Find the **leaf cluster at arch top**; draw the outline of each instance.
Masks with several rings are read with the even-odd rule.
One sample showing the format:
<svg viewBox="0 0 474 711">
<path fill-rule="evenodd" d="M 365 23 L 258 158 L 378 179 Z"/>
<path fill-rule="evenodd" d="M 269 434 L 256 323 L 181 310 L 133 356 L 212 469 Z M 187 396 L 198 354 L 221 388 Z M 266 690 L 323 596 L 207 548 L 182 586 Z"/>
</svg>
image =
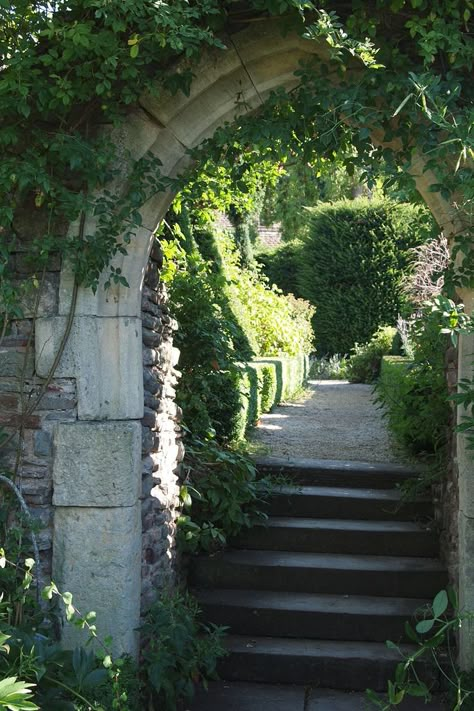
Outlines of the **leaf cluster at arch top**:
<svg viewBox="0 0 474 711">
<path fill-rule="evenodd" d="M 310 63 L 298 72 L 300 86 L 289 95 L 276 91 L 261 110 L 222 130 L 202 149 L 241 181 L 247 160 L 293 156 L 333 158 L 342 151 L 347 172 L 361 165 L 368 181 L 380 160 L 394 176 L 409 166 L 415 144 L 429 157 L 428 165 L 437 175 L 432 188 L 447 198 L 462 191 L 462 205 L 472 203 L 474 191 L 468 165 L 474 151 L 471 73 L 473 39 L 469 29 L 473 0 L 377 0 L 369 7 L 359 0 L 344 3 L 297 0 L 217 0 L 158 2 L 147 0 L 84 0 L 48 2 L 0 1 L 0 144 L 3 153 L 0 168 L 1 291 L 5 308 L 16 314 L 6 268 L 19 238 L 14 216 L 23 208 L 36 216 L 29 253 L 37 270 L 43 268 L 55 251 L 68 256 L 79 283 L 97 289 L 100 275 L 117 252 L 123 252 L 141 223 L 139 208 L 152 195 L 169 187 L 156 158 L 147 155 L 129 174 L 127 184 L 120 194 L 107 188 L 119 174 L 117 151 L 102 127 L 118 125 L 143 92 L 189 92 L 195 64 L 207 47 L 225 51 L 225 36 L 269 15 L 281 16 L 283 29 L 296 20 L 306 38 L 328 42 L 331 54 L 328 64 Z M 114 270 L 106 283 L 127 283 L 121 273 Z M 385 144 L 374 148 L 372 138 L 378 131 Z M 247 111 L 246 96 L 238 96 L 235 103 Z M 397 154 L 386 143 L 396 139 L 401 143 Z M 65 237 L 65 225 L 75 221 L 74 227 Z"/>
</svg>

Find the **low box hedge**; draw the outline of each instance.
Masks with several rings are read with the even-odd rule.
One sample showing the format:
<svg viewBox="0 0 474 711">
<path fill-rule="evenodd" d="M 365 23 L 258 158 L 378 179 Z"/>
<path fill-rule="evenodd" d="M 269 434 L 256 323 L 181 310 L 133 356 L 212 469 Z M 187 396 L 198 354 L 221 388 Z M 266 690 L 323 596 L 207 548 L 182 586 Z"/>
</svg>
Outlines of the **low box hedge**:
<svg viewBox="0 0 474 711">
<path fill-rule="evenodd" d="M 285 356 L 260 359 L 240 365 L 237 371 L 222 373 L 219 383 L 222 407 L 213 406 L 212 419 L 227 440 L 236 441 L 244 438 L 246 430 L 256 425 L 263 413 L 268 412 L 282 400 L 289 399 L 300 390 L 309 374 L 309 357 L 305 355 L 291 357 Z"/>
</svg>

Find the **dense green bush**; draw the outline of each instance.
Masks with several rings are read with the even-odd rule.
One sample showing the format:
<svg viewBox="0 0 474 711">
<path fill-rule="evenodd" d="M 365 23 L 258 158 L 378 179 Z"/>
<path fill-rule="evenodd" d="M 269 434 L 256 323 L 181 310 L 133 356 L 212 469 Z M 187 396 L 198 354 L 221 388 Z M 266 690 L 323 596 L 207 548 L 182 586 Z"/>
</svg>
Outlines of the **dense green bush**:
<svg viewBox="0 0 474 711">
<path fill-rule="evenodd" d="M 176 336 L 176 344 L 181 351 L 180 366 L 182 376 L 177 392 L 177 402 L 183 408 L 185 424 L 195 435 L 204 438 L 215 433 L 223 441 L 237 441 L 244 437 L 246 429 L 257 422 L 262 410 L 262 376 L 259 369 L 245 366 L 256 356 L 296 355 L 309 352 L 312 347 L 311 307 L 307 303 L 271 290 L 257 270 L 241 268 L 239 255 L 228 235 L 210 230 L 194 233 L 188 222 L 179 229 L 183 237 L 178 253 L 178 267 L 168 280 L 172 309 L 179 326 Z M 271 375 L 266 374 L 267 385 L 266 400 L 275 403 L 271 395 Z M 176 250 L 171 255 L 176 259 Z"/>
<path fill-rule="evenodd" d="M 220 398 L 207 403 L 210 420 L 215 424 L 221 437 L 230 442 L 236 442 L 243 439 L 247 430 L 257 423 L 262 413 L 267 412 L 275 405 L 284 400 L 290 399 L 301 390 L 309 373 L 309 356 L 300 355 L 291 357 L 283 356 L 277 358 L 259 359 L 240 365 L 230 372 L 215 374 L 219 381 Z"/>
<path fill-rule="evenodd" d="M 348 361 L 346 371 L 348 379 L 354 383 L 370 383 L 375 381 L 379 375 L 383 356 L 389 354 L 393 351 L 393 346 L 397 333 L 396 327 L 383 326 L 377 330 L 368 343 L 355 345 L 353 352 Z"/>
<path fill-rule="evenodd" d="M 188 440 L 184 464 L 185 480 L 180 492 L 185 511 L 178 521 L 178 539 L 181 549 L 191 553 L 200 550 L 210 551 L 223 546 L 229 537 L 236 536 L 243 529 L 265 521 L 267 517 L 263 510 L 270 494 L 272 486 L 270 479 L 258 477 L 254 462 L 247 456 L 231 449 L 220 446 L 215 440 L 202 441 L 194 437 Z"/>
<path fill-rule="evenodd" d="M 413 455 L 442 453 L 447 441 L 450 418 L 450 406 L 447 400 L 448 392 L 445 374 L 444 355 L 447 343 L 447 335 L 440 333 L 439 315 L 428 306 L 421 318 L 417 319 L 411 330 L 411 337 L 414 355 L 412 362 L 402 359 L 384 358 L 381 375 L 377 390 L 379 398 L 386 408 L 389 425 L 397 439 L 408 452 Z"/>
<path fill-rule="evenodd" d="M 223 274 L 226 278 L 225 293 L 237 322 L 246 335 L 255 356 L 259 357 L 263 356 L 296 355 L 300 353 L 310 353 L 314 346 L 314 338 L 311 321 L 315 309 L 307 302 L 296 298 L 290 294 L 284 294 L 274 287 L 270 288 L 267 279 L 259 271 L 241 268 L 238 254 L 229 238 L 220 232 L 216 237 L 219 251 L 221 257 Z"/>
<path fill-rule="evenodd" d="M 282 244 L 278 247 L 270 251 L 262 251 L 257 256 L 257 261 L 260 265 L 263 272 L 269 280 L 270 284 L 274 285 L 280 289 L 285 293 L 293 293 L 297 298 L 301 296 L 298 283 L 299 254 L 303 246 L 302 241 L 293 241 Z"/>
<path fill-rule="evenodd" d="M 255 367 L 259 368 L 262 375 L 261 404 L 261 409 L 264 413 L 269 412 L 276 402 L 277 385 L 276 369 L 274 363 L 254 363 Z"/>
<path fill-rule="evenodd" d="M 401 285 L 410 263 L 409 249 L 423 242 L 433 234 L 434 224 L 426 209 L 412 205 L 396 203 L 386 199 L 357 199 L 322 205 L 311 209 L 310 231 L 299 254 L 298 281 L 299 293 L 317 307 L 313 322 L 319 354 L 349 353 L 356 343 L 367 343 L 379 326 L 394 323 L 404 304 Z"/>
<path fill-rule="evenodd" d="M 276 388 L 275 403 L 290 399 L 302 388 L 309 374 L 309 357 L 304 355 L 292 357 L 268 358 L 261 358 L 254 361 L 255 363 L 264 364 L 271 364 L 275 367 L 276 383 Z"/>
<path fill-rule="evenodd" d="M 313 360 L 310 370 L 310 378 L 314 379 L 345 380 L 347 377 L 348 357 L 337 354 L 320 358 Z"/>
<path fill-rule="evenodd" d="M 147 614 L 142 630 L 145 641 L 143 653 L 143 666 L 149 698 L 146 708 L 159 708 L 165 711 L 176 711 L 179 701 L 189 701 L 194 694 L 195 684 L 201 682 L 206 683 L 208 679 L 217 678 L 216 669 L 217 660 L 226 654 L 222 644 L 224 629 L 212 625 L 206 626 L 199 619 L 200 611 L 196 601 L 187 593 L 175 593 L 165 595 L 154 604 Z"/>
<path fill-rule="evenodd" d="M 262 414 L 262 402 L 263 376 L 261 371 L 258 366 L 252 363 L 248 363 L 246 369 L 246 373 L 250 383 L 248 409 L 247 420 L 249 427 L 251 427 L 257 424 Z"/>
</svg>

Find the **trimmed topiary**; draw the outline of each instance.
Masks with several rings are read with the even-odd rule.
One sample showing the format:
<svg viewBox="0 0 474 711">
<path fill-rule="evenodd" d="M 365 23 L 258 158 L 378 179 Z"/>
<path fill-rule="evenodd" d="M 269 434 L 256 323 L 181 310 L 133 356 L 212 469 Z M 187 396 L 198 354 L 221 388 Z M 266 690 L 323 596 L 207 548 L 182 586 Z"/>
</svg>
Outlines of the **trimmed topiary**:
<svg viewBox="0 0 474 711">
<path fill-rule="evenodd" d="M 263 363 L 258 364 L 261 370 L 262 376 L 261 408 L 263 413 L 269 412 L 274 405 L 276 401 L 277 386 L 276 369 L 274 363 Z"/>
<path fill-rule="evenodd" d="M 425 207 L 396 203 L 387 199 L 361 199 L 324 204 L 311 209 L 310 230 L 298 255 L 299 263 L 297 274 L 299 293 L 317 307 L 313 323 L 319 355 L 351 352 L 356 343 L 366 343 L 380 326 L 395 322 L 405 303 L 401 288 L 404 276 L 410 269 L 410 249 L 424 242 L 434 234 L 435 224 Z"/>
</svg>

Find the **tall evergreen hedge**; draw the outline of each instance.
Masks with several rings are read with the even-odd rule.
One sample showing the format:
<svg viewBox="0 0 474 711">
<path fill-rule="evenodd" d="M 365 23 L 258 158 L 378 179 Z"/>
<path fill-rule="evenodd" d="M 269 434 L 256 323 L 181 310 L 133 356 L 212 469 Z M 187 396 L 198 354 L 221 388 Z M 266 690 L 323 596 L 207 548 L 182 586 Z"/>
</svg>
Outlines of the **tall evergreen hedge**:
<svg viewBox="0 0 474 711">
<path fill-rule="evenodd" d="M 275 285 L 285 293 L 292 293 L 298 298 L 300 297 L 298 280 L 299 260 L 298 256 L 301 249 L 302 242 L 296 241 L 286 242 L 272 251 L 268 251 L 262 252 L 257 255 L 257 260 L 263 272 L 267 277 L 271 284 Z"/>
<path fill-rule="evenodd" d="M 380 326 L 394 324 L 398 314 L 403 310 L 404 300 L 401 288 L 404 277 L 410 267 L 410 250 L 434 235 L 435 223 L 426 209 L 415 205 L 394 202 L 387 199 L 362 199 L 346 200 L 311 208 L 309 235 L 302 241 L 298 256 L 297 281 L 300 294 L 317 307 L 313 322 L 319 354 L 349 353 L 356 343 L 367 342 Z"/>
</svg>

